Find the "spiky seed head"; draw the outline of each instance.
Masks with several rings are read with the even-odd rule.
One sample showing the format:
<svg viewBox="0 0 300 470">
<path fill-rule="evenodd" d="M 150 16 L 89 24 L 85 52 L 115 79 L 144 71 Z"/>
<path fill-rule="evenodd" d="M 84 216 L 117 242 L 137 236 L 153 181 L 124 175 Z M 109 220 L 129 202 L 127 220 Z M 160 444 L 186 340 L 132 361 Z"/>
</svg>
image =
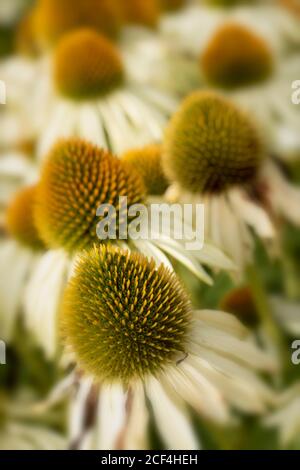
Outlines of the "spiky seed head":
<svg viewBox="0 0 300 470">
<path fill-rule="evenodd" d="M 8 207 L 6 217 L 7 230 L 11 236 L 23 245 L 35 250 L 41 249 L 44 247 L 35 225 L 34 218 L 34 211 L 36 200 L 36 194 L 37 188 L 36 185 L 27 187 L 19 191 L 15 196 Z"/>
<path fill-rule="evenodd" d="M 257 130 L 247 115 L 229 101 L 216 93 L 203 91 L 194 93 L 187 98 L 173 117 L 166 132 L 163 156 L 163 162 L 165 170 L 171 181 L 177 182 L 186 190 L 196 193 L 216 193 L 221 192 L 232 186 L 244 184 L 254 178 L 264 155 L 264 148 Z"/>
<path fill-rule="evenodd" d="M 95 243 L 101 243 L 96 234 L 97 224 L 102 220 L 96 214 L 98 206 L 110 204 L 115 208 L 117 218 L 110 221 L 117 224 L 126 217 L 130 223 L 126 207 L 120 202 L 119 197 L 127 197 L 128 208 L 134 204 L 142 203 L 144 198 L 144 187 L 142 177 L 126 164 L 106 151 L 79 139 L 69 139 L 58 142 L 51 151 L 43 167 L 37 193 L 37 201 L 35 213 L 36 224 L 41 237 L 52 248 L 63 248 L 68 252 L 75 252 L 91 246 Z M 106 213 L 102 218 L 109 217 Z"/>
<path fill-rule="evenodd" d="M 251 290 L 248 286 L 241 286 L 233 289 L 225 295 L 220 304 L 221 310 L 228 312 L 234 315 L 245 324 L 251 327 L 256 326 L 258 322 L 258 318 L 256 306 L 253 297 Z"/>
<path fill-rule="evenodd" d="M 229 23 L 220 27 L 212 38 L 200 59 L 201 68 L 207 81 L 213 85 L 227 89 L 251 85 L 262 82 L 271 76 L 274 68 L 274 63 L 272 51 L 264 39 L 258 36 L 250 30 L 239 24 Z"/>
<path fill-rule="evenodd" d="M 121 9 L 122 13 L 123 20 L 125 23 L 145 26 L 151 28 L 155 28 L 158 23 L 160 11 L 158 0 L 117 0 Z"/>
<path fill-rule="evenodd" d="M 141 254 L 131 253 L 103 244 L 83 254 L 65 294 L 60 318 L 65 342 L 75 354 L 80 367 L 98 380 L 111 382 L 118 381 L 125 383 L 160 371 L 171 362 L 176 362 L 177 355 L 185 351 L 187 336 L 191 319 L 191 306 L 188 298 L 175 274 L 162 265 L 158 267 Z"/>
<path fill-rule="evenodd" d="M 152 195 L 161 195 L 165 193 L 169 185 L 162 167 L 162 145 L 149 145 L 144 147 L 131 150 L 126 152 L 121 159 L 131 165 L 142 177 L 144 181 L 147 192 Z"/>
<path fill-rule="evenodd" d="M 106 95 L 122 85 L 124 78 L 124 70 L 122 60 L 118 50 L 110 41 L 103 36 L 92 30 L 86 29 L 82 29 L 75 32 L 72 32 L 63 37 L 59 43 L 55 52 L 54 63 L 54 82 L 59 93 L 74 100 L 88 100 Z"/>
<path fill-rule="evenodd" d="M 34 17 L 34 25 L 36 37 L 42 47 L 51 47 L 65 34 L 73 30 L 86 27 L 92 29 L 109 37 L 115 37 L 119 32 L 121 25 L 119 8 L 114 1 L 110 0 L 38 0 L 35 10 Z"/>
</svg>

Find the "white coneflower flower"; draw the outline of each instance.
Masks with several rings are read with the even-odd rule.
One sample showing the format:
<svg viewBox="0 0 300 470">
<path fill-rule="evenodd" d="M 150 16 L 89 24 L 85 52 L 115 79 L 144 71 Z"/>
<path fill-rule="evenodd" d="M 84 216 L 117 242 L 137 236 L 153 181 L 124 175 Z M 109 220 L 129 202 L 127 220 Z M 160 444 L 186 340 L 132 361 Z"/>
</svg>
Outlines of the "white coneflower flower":
<svg viewBox="0 0 300 470">
<path fill-rule="evenodd" d="M 265 39 L 278 52 L 285 52 L 289 45 L 299 44 L 300 38 L 297 18 L 282 8 L 277 3 L 272 0 L 261 1 L 251 0 L 223 0 L 205 0 L 201 2 L 194 2 L 187 8 L 172 17 L 166 18 L 161 27 L 162 31 L 184 51 L 199 53 L 199 47 L 202 48 L 215 32 L 226 20 L 235 21 L 255 31 Z M 268 21 L 264 20 L 268 17 Z"/>
<path fill-rule="evenodd" d="M 211 15 L 217 25 L 204 27 L 208 37 L 191 40 L 188 34 L 194 29 L 185 24 L 187 43 L 186 50 L 180 54 L 175 38 L 173 42 L 175 48 L 169 54 L 169 73 L 165 65 L 164 77 L 161 81 L 161 87 L 169 87 L 182 96 L 195 88 L 211 86 L 221 90 L 256 115 L 269 138 L 270 143 L 276 151 L 292 152 L 300 148 L 300 142 L 298 132 L 299 108 L 292 103 L 292 84 L 300 74 L 299 60 L 297 54 L 286 56 L 278 51 L 278 46 L 260 30 L 260 21 L 252 25 L 230 14 L 224 22 L 217 11 Z M 179 79 L 173 84 L 174 70 L 178 69 Z M 272 24 L 263 20 L 264 24 L 271 25 L 271 31 L 275 30 Z M 164 62 L 168 63 L 166 54 Z M 201 25 L 197 30 L 202 31 Z"/>
<path fill-rule="evenodd" d="M 1 273 L 0 292 L 0 302 L 1 306 L 0 323 L 1 338 L 6 341 L 10 341 L 14 332 L 14 328 L 17 316 L 20 310 L 24 288 L 28 276 L 35 263 L 41 255 L 44 246 L 36 230 L 33 219 L 33 214 L 36 191 L 36 186 L 31 186 L 19 191 L 8 206 L 5 226 L 11 238 L 5 238 L 0 240 L 0 269 Z"/>
<path fill-rule="evenodd" d="M 282 393 L 278 401 L 278 409 L 273 412 L 264 420 L 264 424 L 269 427 L 278 429 L 280 444 L 282 448 L 291 447 L 297 449 L 299 448 L 300 417 L 300 383 L 298 382 Z"/>
<path fill-rule="evenodd" d="M 270 240 L 275 234 L 271 220 L 263 207 L 251 199 L 249 190 L 264 160 L 264 147 L 257 130 L 247 115 L 226 99 L 212 92 L 196 92 L 187 98 L 172 119 L 166 133 L 163 156 L 163 161 L 166 173 L 174 183 L 169 190 L 169 198 L 174 200 L 202 201 L 205 205 L 207 239 L 211 240 L 233 259 L 241 268 L 246 265 L 251 254 L 253 240 L 249 227 L 253 228 L 261 239 Z"/>
<path fill-rule="evenodd" d="M 240 24 L 228 23 L 219 28 L 214 36 L 208 43 L 200 57 L 200 73 L 202 77 L 202 82 L 212 85 L 224 91 L 232 98 L 256 115 L 267 132 L 270 143 L 277 152 L 284 151 L 289 152 L 293 150 L 293 146 L 299 149 L 300 143 L 298 134 L 299 110 L 292 102 L 291 95 L 293 82 L 300 72 L 298 57 L 291 57 L 287 59 L 278 59 L 269 46 L 260 36 Z"/>
<path fill-rule="evenodd" d="M 153 413 L 159 433 L 169 449 L 196 449 L 199 445 L 190 421 L 187 405 L 191 405 L 201 415 L 222 424 L 230 421 L 230 407 L 249 413 L 263 413 L 275 397 L 254 372 L 259 370 L 272 371 L 274 367 L 273 360 L 247 339 L 247 330 L 231 315 L 215 311 L 193 311 L 190 302 L 177 277 L 163 265 L 158 266 L 141 254 L 135 254 L 109 246 L 100 246 L 83 253 L 64 295 L 60 319 L 62 332 L 67 348 L 73 355 L 78 367 L 89 377 L 80 380 L 79 395 L 73 405 L 72 422 L 72 445 L 81 448 L 110 449 L 130 449 L 145 448 L 149 443 L 147 439 L 147 425 L 149 418 L 149 405 Z M 94 422 L 87 420 L 87 416 L 94 416 Z M 90 407 L 98 412 L 91 415 Z"/>
<path fill-rule="evenodd" d="M 111 41 L 92 29 L 79 29 L 66 34 L 59 42 L 50 56 L 43 56 L 34 67 L 36 80 L 27 83 L 34 89 L 22 86 L 22 93 L 28 93 L 27 98 L 23 97 L 20 101 L 26 105 L 25 115 L 30 116 L 30 121 L 33 131 L 40 135 L 38 143 L 38 154 L 43 156 L 57 139 L 63 137 L 80 136 L 115 152 L 122 152 L 135 145 L 143 145 L 161 139 L 168 117 L 174 109 L 174 100 L 151 87 L 133 79 L 126 72 L 126 66 L 118 49 Z M 10 77 L 15 74 L 17 65 L 13 63 L 6 65 L 5 81 L 10 84 Z"/>
<path fill-rule="evenodd" d="M 104 217 L 96 216 L 99 205 L 112 206 L 116 209 L 116 221 L 113 214 L 109 220 L 111 225 L 115 224 L 116 232 L 116 243 L 125 243 L 124 234 L 120 236 L 121 224 L 124 219 L 130 222 L 135 219 L 129 215 L 129 208 L 135 204 L 148 203 L 142 176 L 130 163 L 113 156 L 108 152 L 82 140 L 71 139 L 59 141 L 51 151 L 43 167 L 37 192 L 35 216 L 35 223 L 42 239 L 50 249 L 38 263 L 26 288 L 25 303 L 25 311 L 28 325 L 41 343 L 49 356 L 55 355 L 56 343 L 47 331 L 41 328 L 41 323 L 48 322 L 52 324 L 51 332 L 55 331 L 58 306 L 67 277 L 77 253 L 84 249 L 100 243 L 97 233 L 97 226 Z M 125 235 L 129 248 L 141 251 L 155 258 L 159 264 L 163 262 L 173 268 L 166 255 L 170 255 L 184 265 L 203 281 L 211 283 L 212 279 L 202 267 L 201 263 L 221 269 L 233 269 L 233 263 L 215 247 L 205 244 L 202 250 L 194 256 L 192 251 L 185 250 L 184 240 L 176 241 L 161 227 L 161 240 L 132 240 L 129 233 Z M 119 197 L 127 197 L 127 208 L 122 206 Z M 49 299 L 45 306 L 45 298 Z"/>
</svg>

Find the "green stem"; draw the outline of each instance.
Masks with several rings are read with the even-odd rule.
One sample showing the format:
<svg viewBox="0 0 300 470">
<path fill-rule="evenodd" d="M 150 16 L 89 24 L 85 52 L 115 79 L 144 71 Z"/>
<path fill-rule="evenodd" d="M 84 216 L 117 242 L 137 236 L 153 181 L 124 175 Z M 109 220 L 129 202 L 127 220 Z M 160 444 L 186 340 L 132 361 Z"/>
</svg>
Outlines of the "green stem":
<svg viewBox="0 0 300 470">
<path fill-rule="evenodd" d="M 290 364 L 290 359 L 287 349 L 284 335 L 279 327 L 274 320 L 271 309 L 261 277 L 257 269 L 253 264 L 247 268 L 248 279 L 257 311 L 259 317 L 266 332 L 277 348 L 281 358 L 283 365 Z"/>
</svg>

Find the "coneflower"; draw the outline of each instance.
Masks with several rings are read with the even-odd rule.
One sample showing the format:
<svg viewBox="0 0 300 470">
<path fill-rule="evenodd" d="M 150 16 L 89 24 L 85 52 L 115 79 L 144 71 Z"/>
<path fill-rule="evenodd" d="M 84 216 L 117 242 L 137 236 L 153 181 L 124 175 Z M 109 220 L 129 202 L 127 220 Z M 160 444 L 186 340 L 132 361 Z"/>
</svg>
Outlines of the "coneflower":
<svg viewBox="0 0 300 470">
<path fill-rule="evenodd" d="M 9 108 L 20 136 L 38 138 L 37 154 L 40 158 L 46 154 L 58 138 L 77 136 L 88 139 L 94 143 L 118 153 L 125 151 L 131 147 L 160 141 L 168 118 L 175 108 L 175 101 L 167 92 L 162 93 L 152 85 L 144 83 L 138 78 L 139 70 L 134 74 L 127 62 L 123 38 L 117 45 L 91 26 L 79 26 L 75 29 L 71 28 L 52 45 L 45 49 L 42 54 L 35 59 L 17 56 L 1 65 L 1 78 L 10 85 L 10 97 Z M 144 65 L 137 64 L 138 69 Z M 7 137 L 3 131 L 3 139 Z"/>
<path fill-rule="evenodd" d="M 206 207 L 206 227 L 207 235 L 235 260 L 239 266 L 244 266 L 248 258 L 252 238 L 248 226 L 252 226 L 261 237 L 271 238 L 275 235 L 272 224 L 267 213 L 247 195 L 247 187 L 252 184 L 265 158 L 265 149 L 260 134 L 250 118 L 233 104 L 223 97 L 212 92 L 196 92 L 186 99 L 172 119 L 166 133 L 163 156 L 164 169 L 175 184 L 169 190 L 170 199 L 180 199 L 184 193 L 190 194 L 189 201 L 195 197 L 202 200 Z"/>
<path fill-rule="evenodd" d="M 222 424 L 230 419 L 230 405 L 245 412 L 261 413 L 274 398 L 272 393 L 255 374 L 254 370 L 272 370 L 274 366 L 273 360 L 247 340 L 247 331 L 235 318 L 222 312 L 193 311 L 188 297 L 176 276 L 163 265 L 158 266 L 140 254 L 133 254 L 108 245 L 94 248 L 82 254 L 64 296 L 60 317 L 60 325 L 67 350 L 71 352 L 80 370 L 100 386 L 96 421 L 92 429 L 81 428 L 75 440 L 77 446 L 93 447 L 98 449 L 135 448 L 147 441 L 148 403 L 152 409 L 159 432 L 168 447 L 194 449 L 199 446 L 187 412 L 186 404 L 190 405 L 200 414 Z M 115 426 L 107 433 L 105 428 L 114 416 Z M 87 392 L 89 382 L 82 380 Z M 90 442 L 85 438 L 88 431 Z M 139 438 L 136 432 L 138 422 Z"/>
<path fill-rule="evenodd" d="M 268 79 L 272 75 L 274 65 L 272 52 L 265 41 L 255 34 L 243 26 L 237 23 L 227 23 L 217 31 L 210 42 L 207 46 L 202 55 L 200 65 L 206 80 L 213 85 L 221 88 L 232 89 L 261 82 Z"/>
<path fill-rule="evenodd" d="M 217 249 L 210 245 L 205 244 L 202 250 L 193 257 L 193 252 L 186 251 L 184 245 L 185 240 L 175 240 L 163 227 L 158 229 L 161 238 L 152 240 L 150 236 L 145 240 L 132 238 L 129 228 L 131 223 L 137 216 L 130 215 L 130 208 L 135 205 L 146 207 L 147 202 L 142 174 L 128 163 L 114 156 L 109 152 L 80 139 L 66 139 L 58 142 L 52 149 L 46 158 L 42 170 L 36 196 L 35 213 L 35 223 L 40 236 L 49 249 L 37 264 L 28 282 L 25 294 L 25 312 L 28 324 L 50 357 L 55 354 L 57 344 L 55 336 L 57 312 L 66 282 L 75 260 L 82 250 L 110 241 L 136 251 L 140 251 L 155 258 L 158 264 L 164 262 L 172 269 L 172 265 L 166 254 L 170 255 L 184 265 L 203 281 L 211 283 L 212 279 L 201 266 L 202 262 L 217 268 L 233 269 L 233 263 Z M 102 222 L 113 229 L 112 238 L 98 231 L 98 225 Z M 40 329 L 40 320 L 48 321 L 48 332 Z M 104 208 L 104 214 L 98 216 L 98 207 Z M 44 301 L 46 296 L 49 300 L 46 307 Z M 113 213 L 109 213 L 109 206 L 114 209 Z M 126 207 L 122 202 L 126 196 Z"/>
<path fill-rule="evenodd" d="M 287 15 L 279 8 L 271 5 L 252 8 L 239 8 L 230 15 L 230 19 L 218 9 L 212 9 L 200 16 L 201 8 L 194 7 L 189 14 L 183 16 L 182 31 L 183 35 L 181 44 L 179 27 L 179 37 L 176 41 L 176 25 L 170 27 L 167 37 L 171 43 L 169 54 L 165 54 L 165 72 L 160 87 L 172 89 L 181 96 L 201 87 L 213 87 L 224 92 L 232 99 L 243 106 L 258 119 L 260 125 L 264 131 L 272 151 L 287 153 L 299 148 L 299 139 L 297 129 L 299 118 L 297 106 L 291 104 L 290 93 L 291 84 L 299 73 L 299 64 L 296 57 L 286 55 L 286 50 L 296 42 L 300 42 L 299 29 L 294 23 L 295 19 Z M 268 24 L 260 21 L 258 15 L 270 18 Z M 173 84 L 174 71 L 178 70 L 179 79 Z M 289 31 L 291 35 L 289 43 L 287 40 Z M 274 31 L 278 32 L 275 36 Z"/>
</svg>

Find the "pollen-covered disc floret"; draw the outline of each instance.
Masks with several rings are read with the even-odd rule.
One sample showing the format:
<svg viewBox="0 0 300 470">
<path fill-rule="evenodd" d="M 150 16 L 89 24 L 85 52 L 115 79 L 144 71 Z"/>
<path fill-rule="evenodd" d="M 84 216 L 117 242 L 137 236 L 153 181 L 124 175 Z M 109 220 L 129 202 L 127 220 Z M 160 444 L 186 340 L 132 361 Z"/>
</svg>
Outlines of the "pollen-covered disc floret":
<svg viewBox="0 0 300 470">
<path fill-rule="evenodd" d="M 250 85 L 261 82 L 269 78 L 272 74 L 274 66 L 273 56 L 271 50 L 266 42 L 260 37 L 240 24 L 230 23 L 221 27 L 214 35 L 200 59 L 201 64 L 201 68 L 207 81 L 216 86 L 228 89 Z"/>
<path fill-rule="evenodd" d="M 157 25 L 159 18 L 160 10 L 158 0 L 116 0 L 119 4 L 122 14 L 124 22 L 129 24 L 146 26 L 147 27 L 153 28 Z"/>
<path fill-rule="evenodd" d="M 110 37 L 116 36 L 120 28 L 120 14 L 119 9 L 114 0 L 38 0 L 34 16 L 34 23 L 37 39 L 44 46 L 50 46 L 56 43 L 63 35 L 72 30 L 83 27 L 89 27 Z"/>
<path fill-rule="evenodd" d="M 163 155 L 163 162 L 166 173 L 173 181 L 178 183 L 185 189 L 194 193 L 215 192 L 220 192 L 232 186 L 246 183 L 254 177 L 264 155 L 264 149 L 256 129 L 247 115 L 229 101 L 213 92 L 196 92 L 187 98 L 172 119 L 166 133 Z"/>
<path fill-rule="evenodd" d="M 177 277 L 162 265 L 158 267 L 141 254 L 130 253 L 110 246 L 99 246 L 83 254 L 65 294 L 61 316 L 61 324 L 66 343 L 75 354 L 79 366 L 100 381 L 120 381 L 127 383 L 134 379 L 158 372 L 171 362 L 175 362 L 184 354 L 190 322 L 191 308 L 190 303 Z"/>
<path fill-rule="evenodd" d="M 56 50 L 54 60 L 54 80 L 57 90 L 63 95 L 74 100 L 85 100 L 100 97 L 109 93 L 119 87 L 123 83 L 124 77 L 124 72 L 122 60 L 118 50 L 108 39 L 92 30 L 86 29 L 83 29 L 67 34 L 59 43 Z"/>
<path fill-rule="evenodd" d="M 36 186 L 30 186 L 19 191 L 14 197 L 7 210 L 6 221 L 7 229 L 10 235 L 20 243 L 23 245 L 35 250 L 43 248 L 43 244 L 40 238 L 34 222 L 34 210 L 36 199 Z"/>
<path fill-rule="evenodd" d="M 113 156 L 108 152 L 79 139 L 61 140 L 54 146 L 45 163 L 38 188 L 35 215 L 36 224 L 43 240 L 50 246 L 54 248 L 64 248 L 67 252 L 72 252 L 92 246 L 95 242 L 100 243 L 97 233 L 97 224 L 104 218 L 108 219 L 108 223 L 116 224 L 116 233 L 118 237 L 118 224 L 126 218 L 128 223 L 133 219 L 127 217 L 129 206 L 143 202 L 144 194 L 144 187 L 143 182 L 139 175 L 124 162 Z M 111 205 L 115 212 L 111 214 L 111 220 L 105 210 L 99 217 L 95 214 L 100 205 L 105 206 Z M 123 205 L 119 197 L 127 197 L 127 207 Z"/>
<path fill-rule="evenodd" d="M 168 187 L 168 182 L 164 173 L 162 165 L 162 149 L 161 145 L 157 145 L 149 145 L 145 147 L 131 150 L 124 154 L 122 160 L 125 161 L 138 171 L 144 181 L 147 192 L 152 195 L 160 195 L 164 194 Z"/>
</svg>

